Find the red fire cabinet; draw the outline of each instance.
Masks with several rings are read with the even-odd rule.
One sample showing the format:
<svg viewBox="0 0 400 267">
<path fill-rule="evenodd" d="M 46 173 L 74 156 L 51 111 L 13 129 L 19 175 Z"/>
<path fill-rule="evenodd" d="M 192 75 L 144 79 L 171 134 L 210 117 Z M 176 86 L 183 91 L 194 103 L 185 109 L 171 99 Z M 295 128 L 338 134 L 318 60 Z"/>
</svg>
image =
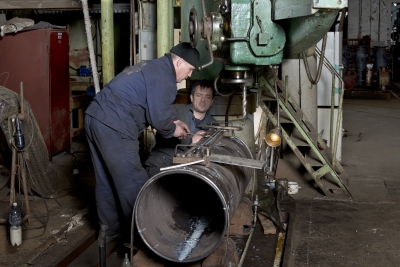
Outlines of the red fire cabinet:
<svg viewBox="0 0 400 267">
<path fill-rule="evenodd" d="M 70 90 L 69 79 L 69 39 L 68 30 L 58 29 L 38 29 L 34 30 L 20 32 L 13 34 L 7 34 L 0 39 L 0 84 L 5 87 L 20 94 L 20 83 L 23 81 L 24 97 L 29 103 L 36 119 L 49 152 L 50 157 L 68 149 L 70 145 L 70 126 L 69 103 Z"/>
</svg>

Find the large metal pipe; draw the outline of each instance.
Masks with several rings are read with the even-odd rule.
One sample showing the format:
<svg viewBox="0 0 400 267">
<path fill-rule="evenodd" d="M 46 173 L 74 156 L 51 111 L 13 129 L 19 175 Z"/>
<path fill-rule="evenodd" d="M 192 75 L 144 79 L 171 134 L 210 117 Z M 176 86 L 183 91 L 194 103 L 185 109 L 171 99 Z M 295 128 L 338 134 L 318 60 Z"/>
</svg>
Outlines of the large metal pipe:
<svg viewBox="0 0 400 267">
<path fill-rule="evenodd" d="M 157 57 L 160 57 L 169 52 L 173 45 L 173 41 L 174 27 L 172 23 L 173 21 L 173 9 L 172 0 L 165 0 L 161 1 L 157 1 Z"/>
<path fill-rule="evenodd" d="M 146 245 L 155 253 L 161 257 L 170 261 L 183 263 L 192 262 L 205 258 L 217 248 L 228 229 L 229 223 L 236 209 L 253 174 L 253 168 L 211 162 L 209 167 L 202 165 L 192 165 L 164 171 L 154 176 L 144 185 L 137 198 L 134 210 L 134 218 L 139 234 Z M 211 154 L 228 155 L 241 158 L 252 159 L 252 153 L 245 143 L 237 137 L 222 137 L 210 150 Z"/>
<path fill-rule="evenodd" d="M 114 28 L 113 11 L 114 13 L 113 6 L 113 1 L 109 0 L 101 0 L 101 25 L 102 47 L 102 53 L 103 85 L 107 84 L 110 81 L 114 78 L 115 74 L 114 47 Z"/>
</svg>

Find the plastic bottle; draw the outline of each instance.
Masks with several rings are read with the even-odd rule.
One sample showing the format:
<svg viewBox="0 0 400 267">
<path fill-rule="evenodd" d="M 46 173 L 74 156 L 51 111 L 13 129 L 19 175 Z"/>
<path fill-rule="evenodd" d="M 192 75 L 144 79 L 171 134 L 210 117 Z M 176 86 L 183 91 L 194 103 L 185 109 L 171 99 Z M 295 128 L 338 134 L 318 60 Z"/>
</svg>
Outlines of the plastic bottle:
<svg viewBox="0 0 400 267">
<path fill-rule="evenodd" d="M 16 202 L 14 202 L 11 208 L 9 216 L 10 232 L 10 242 L 12 246 L 20 246 L 22 243 L 22 238 L 21 217 L 21 211 L 18 206 Z"/>
<path fill-rule="evenodd" d="M 121 266 L 122 267 L 129 267 L 131 266 L 130 262 L 128 258 L 128 254 L 126 253 L 125 253 L 125 257 Z"/>
</svg>

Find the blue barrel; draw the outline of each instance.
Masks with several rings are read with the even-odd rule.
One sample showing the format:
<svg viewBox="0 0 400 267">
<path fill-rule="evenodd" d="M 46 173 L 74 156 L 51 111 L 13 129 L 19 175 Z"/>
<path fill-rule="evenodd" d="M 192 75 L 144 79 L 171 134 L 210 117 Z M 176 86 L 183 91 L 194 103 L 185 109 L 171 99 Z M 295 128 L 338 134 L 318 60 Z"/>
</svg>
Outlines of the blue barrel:
<svg viewBox="0 0 400 267">
<path fill-rule="evenodd" d="M 357 84 L 362 84 L 365 79 L 366 67 L 366 59 L 368 56 L 367 46 L 358 46 L 356 49 L 356 71 L 358 75 L 357 82 Z"/>
<path fill-rule="evenodd" d="M 345 70 L 349 69 L 349 61 L 352 57 L 353 59 L 354 54 L 351 50 L 349 46 L 345 45 L 343 45 L 342 52 L 342 63 Z"/>
</svg>

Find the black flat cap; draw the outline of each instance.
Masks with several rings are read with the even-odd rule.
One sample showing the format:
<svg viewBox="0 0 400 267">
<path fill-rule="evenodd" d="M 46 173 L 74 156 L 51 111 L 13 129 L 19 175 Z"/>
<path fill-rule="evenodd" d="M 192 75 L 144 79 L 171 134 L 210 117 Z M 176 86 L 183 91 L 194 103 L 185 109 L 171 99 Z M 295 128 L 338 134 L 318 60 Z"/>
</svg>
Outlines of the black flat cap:
<svg viewBox="0 0 400 267">
<path fill-rule="evenodd" d="M 182 42 L 184 43 L 180 43 L 172 48 L 171 48 L 170 52 L 180 57 L 193 66 L 197 68 L 199 65 L 199 53 L 197 49 L 192 47 L 190 43 L 186 42 Z"/>
</svg>

